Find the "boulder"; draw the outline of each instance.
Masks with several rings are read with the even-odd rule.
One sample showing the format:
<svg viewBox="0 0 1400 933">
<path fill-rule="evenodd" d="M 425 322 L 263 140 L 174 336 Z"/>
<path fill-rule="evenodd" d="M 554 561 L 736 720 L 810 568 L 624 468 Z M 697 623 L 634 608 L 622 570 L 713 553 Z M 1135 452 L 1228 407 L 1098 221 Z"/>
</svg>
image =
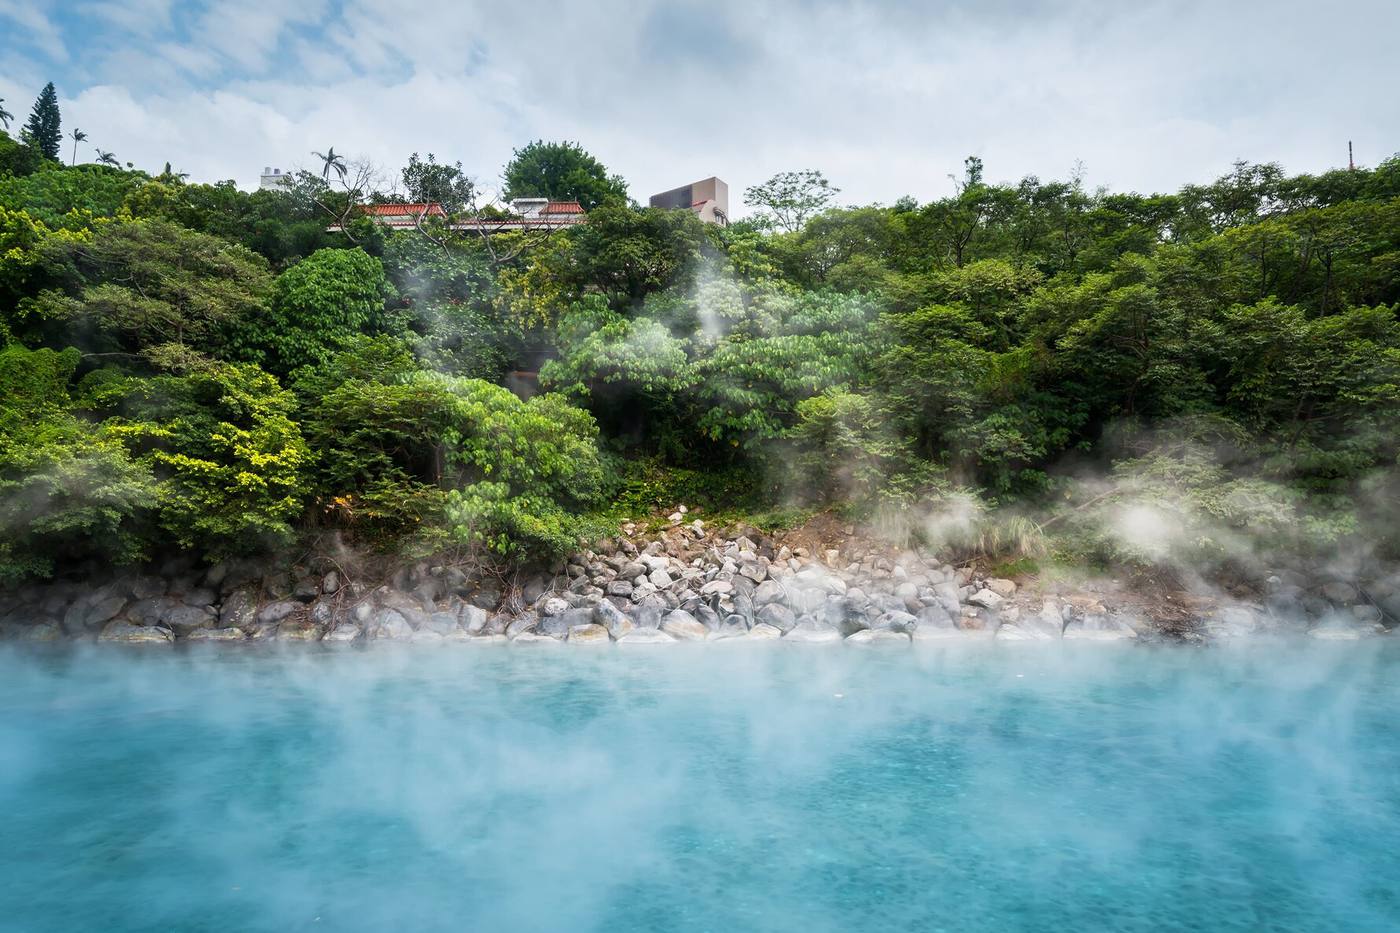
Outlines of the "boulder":
<svg viewBox="0 0 1400 933">
<path fill-rule="evenodd" d="M 202 628 L 191 631 L 185 636 L 187 640 L 194 642 L 205 641 L 216 642 L 241 641 L 246 639 L 246 634 L 242 629 L 234 627 L 219 627 L 217 628 Z"/>
<path fill-rule="evenodd" d="M 173 631 L 162 627 L 134 625 L 119 620 L 108 623 L 101 631 L 97 640 L 105 642 L 134 643 L 169 643 L 174 641 Z"/>
<path fill-rule="evenodd" d="M 529 632 L 533 632 L 540 620 L 532 613 L 523 613 L 511 620 L 505 627 L 504 634 L 513 640 L 520 635 Z"/>
<path fill-rule="evenodd" d="M 887 629 L 864 629 L 846 637 L 846 642 L 854 644 L 897 643 L 903 643 L 908 644 L 911 640 L 908 634 Z"/>
<path fill-rule="evenodd" d="M 761 640 L 773 640 L 781 638 L 783 634 L 781 630 L 765 622 L 760 621 L 748 630 L 748 637 L 752 639 Z"/>
<path fill-rule="evenodd" d="M 634 588 L 632 583 L 626 580 L 614 580 L 605 587 L 606 594 L 613 597 L 628 598 L 632 596 Z"/>
<path fill-rule="evenodd" d="M 655 629 L 637 628 L 617 640 L 618 645 L 675 644 L 675 639 L 665 632 Z"/>
<path fill-rule="evenodd" d="M 356 641 L 362 637 L 363 632 L 357 623 L 346 621 L 333 626 L 323 637 L 323 641 L 337 643 L 346 643 Z"/>
<path fill-rule="evenodd" d="M 374 612 L 367 627 L 367 634 L 373 639 L 407 640 L 412 637 L 413 630 L 406 619 L 398 610 L 390 608 L 381 608 Z"/>
<path fill-rule="evenodd" d="M 1049 638 L 1061 638 L 1064 630 L 1063 614 L 1059 604 L 1052 600 L 1046 600 L 1038 613 L 1028 615 L 1023 618 L 1016 620 L 1018 625 L 1027 631 L 1034 632 Z"/>
<path fill-rule="evenodd" d="M 811 622 L 804 622 L 797 625 L 782 638 L 786 642 L 812 644 L 826 644 L 837 643 L 842 640 L 842 635 L 833 627 L 821 623 Z"/>
<path fill-rule="evenodd" d="M 473 635 L 481 634 L 486 629 L 489 617 L 486 611 L 475 605 L 468 604 L 461 607 L 459 622 L 462 628 L 467 632 Z"/>
<path fill-rule="evenodd" d="M 761 607 L 767 604 L 784 601 L 786 594 L 783 584 L 778 581 L 770 579 L 759 583 L 752 596 L 752 600 L 755 606 Z"/>
<path fill-rule="evenodd" d="M 217 618 L 211 609 L 184 605 L 180 605 L 171 608 L 162 613 L 161 624 L 167 626 L 179 636 L 186 636 L 196 630 L 213 626 Z"/>
<path fill-rule="evenodd" d="M 780 603 L 769 603 L 761 608 L 756 615 L 757 623 L 764 623 L 784 633 L 794 628 L 796 624 L 796 617 L 792 610 Z"/>
<path fill-rule="evenodd" d="M 257 616 L 257 599 L 256 590 L 250 587 L 244 587 L 235 590 L 227 595 L 222 602 L 219 614 L 219 626 L 246 628 L 254 623 Z"/>
<path fill-rule="evenodd" d="M 457 630 L 458 622 L 456 614 L 445 611 L 439 611 L 430 614 L 428 618 L 419 631 L 425 631 L 444 636 Z"/>
<path fill-rule="evenodd" d="M 1014 595 L 1017 589 L 1015 582 L 1008 579 L 1000 578 L 993 578 L 985 581 L 985 587 L 1003 598 L 1009 598 Z"/>
<path fill-rule="evenodd" d="M 917 617 L 908 612 L 893 609 L 882 614 L 871 627 L 872 629 L 885 630 L 904 633 L 908 633 L 917 628 L 919 621 Z"/>
<path fill-rule="evenodd" d="M 562 615 L 570 609 L 569 603 L 564 599 L 557 597 L 552 597 L 545 600 L 543 605 L 540 609 L 540 613 L 542 617 L 549 618 Z"/>
<path fill-rule="evenodd" d="M 969 597 L 968 602 L 973 605 L 991 610 L 995 610 L 999 608 L 1004 601 L 1004 598 L 992 590 L 987 588 L 983 588 L 975 592 Z"/>
<path fill-rule="evenodd" d="M 557 638 L 565 638 L 572 628 L 591 623 L 593 616 L 593 610 L 585 608 L 568 608 L 564 613 L 542 617 L 534 630 L 538 633 Z"/>
<path fill-rule="evenodd" d="M 624 635 L 633 630 L 635 626 L 630 618 L 608 599 L 602 599 L 593 610 L 593 619 L 606 628 L 612 638 L 619 639 Z"/>
<path fill-rule="evenodd" d="M 681 610 L 673 610 L 665 616 L 660 626 L 661 631 L 679 640 L 686 640 L 690 641 L 703 640 L 707 637 L 709 631 L 707 627 L 688 612 Z"/>
<path fill-rule="evenodd" d="M 573 645 L 606 645 L 611 641 L 606 627 L 597 623 L 589 622 L 572 627 L 568 633 L 568 642 Z"/>
<path fill-rule="evenodd" d="M 944 582 L 934 585 L 933 592 L 939 604 L 955 620 L 959 615 L 961 610 L 959 586 L 952 582 Z"/>
<path fill-rule="evenodd" d="M 1115 640 L 1130 639 L 1138 637 L 1136 629 L 1119 615 L 1107 613 L 1091 613 L 1073 619 L 1064 626 L 1061 637 L 1072 640 Z"/>
<path fill-rule="evenodd" d="M 540 644 L 557 645 L 562 644 L 562 640 L 546 635 L 539 634 L 532 631 L 523 631 L 511 638 L 511 644 L 516 645 L 533 645 Z"/>
<path fill-rule="evenodd" d="M 323 633 L 323 628 L 302 613 L 284 620 L 277 628 L 276 637 L 278 641 L 300 641 L 307 642 L 320 640 Z"/>
<path fill-rule="evenodd" d="M 699 590 L 701 597 L 726 596 L 730 594 L 734 591 L 734 585 L 730 580 L 715 579 L 704 584 Z"/>
<path fill-rule="evenodd" d="M 296 600 L 288 599 L 282 599 L 269 603 L 256 613 L 256 621 L 262 625 L 276 624 L 301 608 L 302 603 Z"/>
</svg>

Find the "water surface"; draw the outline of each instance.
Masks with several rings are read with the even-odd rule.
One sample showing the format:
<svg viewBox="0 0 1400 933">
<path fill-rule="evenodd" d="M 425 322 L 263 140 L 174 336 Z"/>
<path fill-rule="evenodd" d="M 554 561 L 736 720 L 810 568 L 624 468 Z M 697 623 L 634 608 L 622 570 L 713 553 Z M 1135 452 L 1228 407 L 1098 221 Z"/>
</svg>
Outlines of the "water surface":
<svg viewBox="0 0 1400 933">
<path fill-rule="evenodd" d="M 272 650 L 230 647 L 0 650 L 0 929 L 17 931 L 748 930 L 1362 930 L 1400 927 L 1400 649 L 1380 640 L 1362 644 L 1245 645 L 1207 650 L 1108 645 L 955 645 L 917 652 L 767 645 L 610 649 L 472 647 Z"/>
</svg>

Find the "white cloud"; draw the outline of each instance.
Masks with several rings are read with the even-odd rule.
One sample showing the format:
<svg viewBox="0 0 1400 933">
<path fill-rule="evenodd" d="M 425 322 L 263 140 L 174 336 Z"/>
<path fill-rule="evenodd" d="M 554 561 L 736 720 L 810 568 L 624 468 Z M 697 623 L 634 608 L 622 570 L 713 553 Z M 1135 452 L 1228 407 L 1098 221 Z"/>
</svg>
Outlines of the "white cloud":
<svg viewBox="0 0 1400 933">
<path fill-rule="evenodd" d="M 779 169 L 822 168 L 851 203 L 940 196 L 970 152 L 985 158 L 989 178 L 1062 177 L 1082 158 L 1089 184 L 1157 191 L 1216 177 L 1236 158 L 1281 161 L 1289 171 L 1317 171 L 1343 163 L 1348 137 L 1371 164 L 1391 154 L 1400 120 L 1400 63 L 1387 46 L 1400 29 L 1400 8 L 1387 0 L 1359 0 L 1349 17 L 1317 17 L 1300 0 L 1116 4 L 1070 0 L 902 5 L 775 3 L 539 3 L 421 2 L 409 7 L 364 0 L 340 4 L 216 3 L 197 17 L 167 12 L 162 23 L 193 20 L 189 34 L 158 30 L 95 68 L 94 84 L 64 105 L 92 137 L 122 157 L 155 168 L 168 159 L 200 178 L 232 177 L 252 185 L 262 165 L 310 162 L 309 151 L 331 145 L 396 168 L 415 150 L 457 161 L 489 184 L 514 147 L 534 138 L 575 138 L 630 181 L 636 198 L 713 173 L 729 180 L 733 197 Z M 0 12 L 31 8 L 0 0 Z"/>
</svg>

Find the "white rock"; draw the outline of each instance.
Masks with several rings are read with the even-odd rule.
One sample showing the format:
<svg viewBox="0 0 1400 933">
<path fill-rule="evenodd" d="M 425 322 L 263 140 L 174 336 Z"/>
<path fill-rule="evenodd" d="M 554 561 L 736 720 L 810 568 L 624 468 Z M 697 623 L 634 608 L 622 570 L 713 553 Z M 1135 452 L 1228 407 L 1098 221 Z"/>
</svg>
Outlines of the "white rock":
<svg viewBox="0 0 1400 933">
<path fill-rule="evenodd" d="M 859 644 L 886 643 L 901 642 L 906 644 L 910 642 L 909 636 L 902 632 L 897 632 L 886 629 L 865 629 L 853 633 L 845 639 L 848 643 Z"/>
<path fill-rule="evenodd" d="M 994 610 L 998 608 L 1004 601 L 1003 597 L 989 589 L 983 588 L 972 595 L 967 601 L 971 604 L 985 608 Z"/>
<path fill-rule="evenodd" d="M 568 642 L 572 645 L 607 645 L 610 641 L 608 630 L 602 625 L 594 622 L 575 626 L 570 629 L 568 635 Z"/>
<path fill-rule="evenodd" d="M 782 638 L 782 633 L 780 629 L 766 623 L 759 622 L 750 629 L 747 637 L 751 639 L 764 640 L 770 640 Z"/>
</svg>

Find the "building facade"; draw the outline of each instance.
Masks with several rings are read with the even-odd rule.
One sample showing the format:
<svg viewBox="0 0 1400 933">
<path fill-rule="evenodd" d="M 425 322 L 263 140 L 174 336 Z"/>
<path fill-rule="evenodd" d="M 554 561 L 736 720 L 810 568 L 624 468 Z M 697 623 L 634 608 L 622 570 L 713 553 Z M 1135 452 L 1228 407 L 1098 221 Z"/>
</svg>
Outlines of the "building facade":
<svg viewBox="0 0 1400 933">
<path fill-rule="evenodd" d="M 728 185 L 722 180 L 713 176 L 697 182 L 654 195 L 649 200 L 649 207 L 664 209 L 690 209 L 704 222 L 727 226 L 729 221 Z"/>
</svg>

